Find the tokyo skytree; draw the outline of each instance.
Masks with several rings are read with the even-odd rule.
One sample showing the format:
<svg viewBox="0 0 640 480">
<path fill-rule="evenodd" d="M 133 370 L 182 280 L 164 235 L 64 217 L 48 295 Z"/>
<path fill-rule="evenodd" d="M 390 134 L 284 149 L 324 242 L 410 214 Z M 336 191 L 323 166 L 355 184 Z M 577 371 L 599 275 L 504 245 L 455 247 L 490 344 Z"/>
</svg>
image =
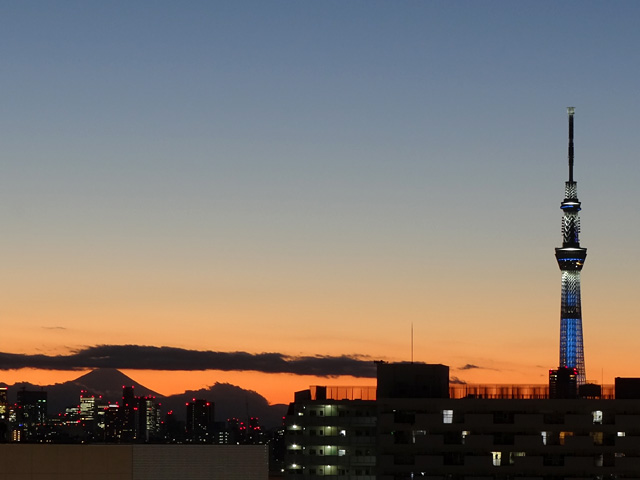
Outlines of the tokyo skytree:
<svg viewBox="0 0 640 480">
<path fill-rule="evenodd" d="M 577 368 L 577 384 L 582 385 L 586 383 L 586 376 L 584 354 L 580 286 L 580 273 L 583 267 L 587 254 L 587 249 L 581 247 L 579 242 L 580 224 L 579 212 L 582 207 L 577 195 L 577 183 L 573 178 L 574 156 L 573 133 L 575 107 L 568 107 L 569 129 L 568 157 L 569 171 L 569 178 L 565 185 L 565 197 L 561 204 L 561 208 L 563 212 L 562 225 L 562 234 L 563 240 L 562 247 L 555 249 L 555 254 L 562 276 L 560 343 L 560 367 Z"/>
</svg>

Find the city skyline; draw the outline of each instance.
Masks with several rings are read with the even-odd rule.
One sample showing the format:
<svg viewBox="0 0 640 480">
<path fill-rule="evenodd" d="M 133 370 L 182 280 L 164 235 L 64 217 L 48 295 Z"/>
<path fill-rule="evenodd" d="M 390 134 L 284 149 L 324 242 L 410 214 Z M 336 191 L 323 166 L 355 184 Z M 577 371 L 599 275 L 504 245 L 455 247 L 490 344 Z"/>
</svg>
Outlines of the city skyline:
<svg viewBox="0 0 640 480">
<path fill-rule="evenodd" d="M 613 384 L 613 376 L 638 376 L 635 338 L 640 334 L 635 317 L 637 218 L 639 94 L 635 85 L 640 69 L 632 59 L 640 39 L 636 26 L 640 6 L 628 0 L 609 5 L 593 2 L 406 2 L 240 2 L 69 3 L 0 3 L 4 102 L 0 123 L 4 134 L 0 180 L 2 326 L 0 382 L 29 381 L 54 383 L 79 376 L 83 365 L 66 365 L 64 370 L 15 370 L 41 356 L 81 356 L 101 346 L 166 347 L 188 352 L 246 353 L 252 359 L 269 352 L 274 360 L 323 357 L 369 362 L 411 360 L 411 337 L 415 361 L 450 365 L 452 377 L 472 383 L 546 383 L 548 370 L 557 364 L 559 295 L 557 266 L 553 254 L 561 218 L 558 209 L 566 175 L 566 106 L 576 106 L 575 173 L 583 203 L 584 244 L 589 246 L 589 267 L 582 279 L 587 380 Z M 255 390 L 276 404 L 291 401 L 293 392 L 317 383 L 372 384 L 372 378 L 325 377 L 251 370 L 197 370 L 191 363 L 187 370 L 121 370 L 159 393 L 170 394 L 222 381 Z"/>
</svg>

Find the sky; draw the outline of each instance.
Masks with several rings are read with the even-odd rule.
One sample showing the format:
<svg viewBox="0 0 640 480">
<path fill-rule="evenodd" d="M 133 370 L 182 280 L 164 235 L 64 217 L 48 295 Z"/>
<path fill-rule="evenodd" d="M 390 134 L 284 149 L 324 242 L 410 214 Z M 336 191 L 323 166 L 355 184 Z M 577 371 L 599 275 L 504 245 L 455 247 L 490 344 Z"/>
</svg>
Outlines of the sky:
<svg viewBox="0 0 640 480">
<path fill-rule="evenodd" d="M 166 395 L 225 381 L 261 393 L 274 404 L 293 401 L 293 392 L 314 385 L 374 385 L 372 361 L 416 361 L 449 365 L 452 380 L 473 383 L 547 383 L 547 369 L 557 367 L 559 356 L 560 276 L 553 249 L 561 245 L 561 203 L 567 178 L 567 106 L 575 106 L 575 177 L 583 207 L 581 244 L 589 250 L 582 276 L 582 302 L 587 379 L 608 385 L 617 376 L 639 376 L 638 347 L 639 190 L 640 64 L 640 4 L 632 1 L 316 1 L 12 1 L 0 0 L 0 326 L 0 382 L 30 381 L 48 384 L 72 379 L 97 366 L 115 366 L 148 387 Z"/>
</svg>

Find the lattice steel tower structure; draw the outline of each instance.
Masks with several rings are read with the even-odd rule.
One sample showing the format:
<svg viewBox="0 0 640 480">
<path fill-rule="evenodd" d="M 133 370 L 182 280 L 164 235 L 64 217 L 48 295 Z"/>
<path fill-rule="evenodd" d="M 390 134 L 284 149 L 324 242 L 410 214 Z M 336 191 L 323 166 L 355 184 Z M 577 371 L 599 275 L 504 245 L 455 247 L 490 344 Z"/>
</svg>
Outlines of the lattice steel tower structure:
<svg viewBox="0 0 640 480">
<path fill-rule="evenodd" d="M 579 242 L 580 224 L 579 212 L 582 207 L 577 195 L 577 183 L 573 178 L 574 156 L 573 134 L 574 118 L 574 107 L 568 107 L 569 127 L 568 159 L 569 169 L 569 178 L 565 185 L 565 197 L 561 204 L 561 208 L 563 212 L 562 225 L 562 234 L 563 240 L 562 247 L 555 249 L 555 254 L 562 276 L 560 347 L 560 367 L 576 368 L 578 372 L 577 384 L 582 385 L 586 383 L 586 377 L 584 355 L 580 289 L 580 273 L 583 267 L 587 254 L 587 249 L 581 247 Z"/>
</svg>

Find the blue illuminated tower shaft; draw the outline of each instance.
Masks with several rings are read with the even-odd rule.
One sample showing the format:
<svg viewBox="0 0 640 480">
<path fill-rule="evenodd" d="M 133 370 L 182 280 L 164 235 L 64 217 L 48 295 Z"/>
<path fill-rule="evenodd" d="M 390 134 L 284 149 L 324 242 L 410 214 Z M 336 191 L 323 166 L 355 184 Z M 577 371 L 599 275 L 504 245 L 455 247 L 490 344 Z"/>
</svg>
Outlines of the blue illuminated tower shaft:
<svg viewBox="0 0 640 480">
<path fill-rule="evenodd" d="M 578 372 L 577 384 L 581 385 L 586 383 L 586 376 L 584 356 L 580 289 L 580 275 L 587 253 L 587 248 L 581 248 L 579 243 L 580 223 L 579 213 L 581 206 L 577 196 L 577 184 L 573 178 L 574 149 L 573 144 L 573 126 L 574 108 L 569 106 L 569 145 L 568 149 L 569 163 L 569 179 L 565 184 L 565 197 L 560 207 L 563 211 L 562 228 L 563 243 L 561 248 L 555 248 L 555 254 L 562 276 L 561 317 L 560 342 L 560 367 L 577 368 Z"/>
</svg>

